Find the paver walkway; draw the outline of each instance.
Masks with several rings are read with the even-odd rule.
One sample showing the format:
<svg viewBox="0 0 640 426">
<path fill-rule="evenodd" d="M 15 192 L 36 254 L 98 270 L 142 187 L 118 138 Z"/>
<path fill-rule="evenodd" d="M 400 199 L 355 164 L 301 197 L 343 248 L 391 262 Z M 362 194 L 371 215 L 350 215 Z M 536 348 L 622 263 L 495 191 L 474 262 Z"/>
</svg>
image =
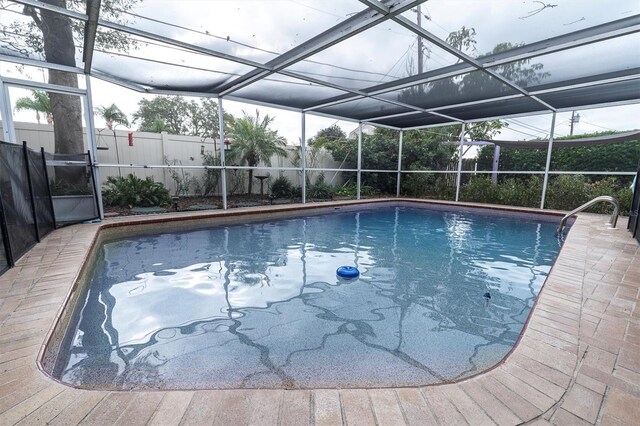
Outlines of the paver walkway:
<svg viewBox="0 0 640 426">
<path fill-rule="evenodd" d="M 523 337 L 511 355 L 495 369 L 459 383 L 418 388 L 380 389 L 259 390 L 136 392 L 111 392 L 78 390 L 57 383 L 37 369 L 36 358 L 100 225 L 76 225 L 53 232 L 21 259 L 17 266 L 0 277 L 0 425 L 23 424 L 113 424 L 132 425 L 213 424 L 316 424 L 320 425 L 347 424 L 417 424 L 547 424 L 569 425 L 600 423 L 604 425 L 640 424 L 640 251 L 637 243 L 624 228 L 627 221 L 621 220 L 617 230 L 607 229 L 605 216 L 581 214 L 575 223 L 546 282 Z M 210 212 L 191 216 L 219 214 Z"/>
</svg>

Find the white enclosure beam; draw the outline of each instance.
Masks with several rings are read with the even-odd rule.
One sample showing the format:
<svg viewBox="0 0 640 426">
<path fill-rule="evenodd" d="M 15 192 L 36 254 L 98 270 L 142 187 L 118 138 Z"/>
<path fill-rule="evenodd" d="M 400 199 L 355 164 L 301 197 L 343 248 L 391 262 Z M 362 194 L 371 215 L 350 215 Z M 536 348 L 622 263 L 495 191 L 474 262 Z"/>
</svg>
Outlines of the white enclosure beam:
<svg viewBox="0 0 640 426">
<path fill-rule="evenodd" d="M 552 155 L 552 151 L 554 136 L 555 125 L 556 119 L 556 114 L 554 111 L 552 118 L 551 126 L 547 151 L 547 155 L 543 185 L 541 198 L 540 209 L 544 209 L 546 193 Z"/>
<path fill-rule="evenodd" d="M 457 174 L 456 185 L 456 192 L 455 201 L 458 202 L 459 200 L 459 195 L 461 183 L 461 178 L 462 162 L 464 143 L 465 123 L 463 123 L 461 128 L 460 139 L 459 157 Z"/>
<path fill-rule="evenodd" d="M 3 79 L 0 75 L 0 103 L 3 125 L 3 140 L 7 142 L 13 143 L 17 143 L 16 138 L 10 99 L 8 88 Z"/>
<path fill-rule="evenodd" d="M 403 144 L 403 132 L 404 131 L 400 130 L 399 135 L 398 155 L 397 178 L 397 185 L 396 196 L 398 197 L 400 196 L 401 184 L 402 158 Z"/>
<path fill-rule="evenodd" d="M 92 158 L 92 171 L 95 181 L 96 196 L 98 201 L 98 212 L 100 220 L 104 219 L 104 209 L 101 190 L 102 183 L 100 171 L 96 164 L 98 163 L 97 152 L 96 127 L 95 126 L 93 102 L 92 97 L 91 80 L 89 75 L 85 73 L 86 94 L 84 97 L 85 115 L 85 119 L 87 127 L 87 141 L 90 154 Z"/>
<path fill-rule="evenodd" d="M 301 186 L 302 188 L 302 203 L 305 204 L 306 202 L 306 133 L 306 116 L 305 112 L 301 112 L 301 158 L 302 180 Z"/>
<path fill-rule="evenodd" d="M 223 209 L 225 210 L 228 208 L 227 203 L 227 193 L 226 176 L 226 172 L 225 149 L 226 149 L 224 127 L 224 115 L 223 111 L 222 98 L 219 96 L 218 101 L 219 128 L 220 146 L 220 160 L 222 169 L 221 170 L 221 185 L 222 193 Z"/>
<path fill-rule="evenodd" d="M 80 95 L 81 96 L 86 94 L 86 90 L 81 88 L 77 88 L 66 86 L 53 84 L 34 81 L 29 80 L 25 80 L 13 78 L 8 78 L 6 77 L 3 79 L 5 84 L 18 87 L 29 89 L 39 89 L 49 92 L 76 95 Z"/>
<path fill-rule="evenodd" d="M 358 129 L 358 139 L 357 162 L 357 189 L 356 198 L 359 200 L 361 197 L 361 185 L 362 163 L 362 122 L 360 122 Z"/>
<path fill-rule="evenodd" d="M 492 174 L 491 179 L 493 184 L 497 184 L 498 171 L 499 167 L 500 150 L 500 146 L 498 145 L 494 145 L 494 154 L 492 164 Z"/>
</svg>

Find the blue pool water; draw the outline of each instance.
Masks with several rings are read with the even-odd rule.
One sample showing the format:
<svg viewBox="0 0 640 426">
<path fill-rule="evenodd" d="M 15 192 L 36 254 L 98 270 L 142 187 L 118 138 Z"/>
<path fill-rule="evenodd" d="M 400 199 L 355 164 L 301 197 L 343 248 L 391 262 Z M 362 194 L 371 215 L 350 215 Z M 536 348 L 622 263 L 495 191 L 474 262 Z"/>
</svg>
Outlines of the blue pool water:
<svg viewBox="0 0 640 426">
<path fill-rule="evenodd" d="M 477 373 L 499 362 L 515 344 L 561 243 L 554 235 L 555 224 L 542 216 L 513 216 L 441 211 L 409 207 L 382 207 L 261 223 L 128 237 L 102 245 L 87 296 L 77 311 L 67 338 L 70 347 L 62 348 L 55 374 L 65 382 L 86 387 L 120 389 L 171 389 L 289 387 L 360 387 L 420 385 L 458 379 Z M 358 266 L 361 276 L 347 281 L 335 275 L 340 265 Z"/>
</svg>

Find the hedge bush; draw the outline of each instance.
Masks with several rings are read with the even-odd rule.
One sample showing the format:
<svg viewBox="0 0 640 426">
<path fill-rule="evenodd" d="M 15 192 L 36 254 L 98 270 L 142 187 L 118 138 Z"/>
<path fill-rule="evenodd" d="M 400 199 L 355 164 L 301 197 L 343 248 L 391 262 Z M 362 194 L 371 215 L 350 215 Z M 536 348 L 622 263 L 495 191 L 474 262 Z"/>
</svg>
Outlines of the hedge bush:
<svg viewBox="0 0 640 426">
<path fill-rule="evenodd" d="M 120 176 L 118 177 L 110 176 L 102 192 L 103 200 L 106 206 L 133 207 L 144 207 L 161 206 L 171 203 L 171 198 L 170 193 L 162 183 L 156 182 L 150 177 L 141 179 L 131 173 L 125 177 Z"/>
<path fill-rule="evenodd" d="M 581 175 L 560 175 L 549 180 L 548 188 L 545 201 L 545 208 L 569 211 L 598 196 L 607 195 L 616 197 L 620 203 L 621 214 L 628 214 L 631 208 L 632 190 L 615 178 L 609 177 L 590 183 Z M 525 181 L 520 178 L 507 178 L 494 185 L 489 176 L 475 176 L 461 188 L 461 200 L 475 202 L 539 208 L 542 186 L 542 177 L 535 175 Z M 612 207 L 608 204 L 601 203 L 594 206 L 586 211 L 597 213 L 611 213 Z"/>
</svg>

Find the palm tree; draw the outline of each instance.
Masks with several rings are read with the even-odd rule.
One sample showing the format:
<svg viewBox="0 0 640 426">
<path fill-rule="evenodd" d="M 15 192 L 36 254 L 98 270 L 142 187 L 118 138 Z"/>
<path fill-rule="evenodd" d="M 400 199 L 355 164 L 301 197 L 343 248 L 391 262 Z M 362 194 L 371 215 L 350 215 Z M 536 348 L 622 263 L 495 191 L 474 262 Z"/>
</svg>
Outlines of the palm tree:
<svg viewBox="0 0 640 426">
<path fill-rule="evenodd" d="M 114 103 L 107 107 L 101 106 L 96 109 L 97 114 L 103 118 L 108 129 L 113 130 L 114 123 L 129 126 L 129 122 L 126 115 Z"/>
<path fill-rule="evenodd" d="M 36 118 L 38 123 L 40 123 L 40 113 L 46 114 L 47 124 L 53 124 L 53 118 L 49 96 L 46 92 L 39 90 L 32 90 L 32 97 L 24 97 L 17 99 L 15 109 L 15 111 L 28 110 L 32 110 L 36 112 Z"/>
<path fill-rule="evenodd" d="M 249 167 L 254 167 L 258 165 L 260 160 L 268 166 L 271 166 L 271 157 L 275 155 L 286 157 L 287 153 L 285 149 L 286 141 L 283 137 L 278 135 L 277 130 L 273 130 L 269 129 L 269 125 L 273 122 L 274 118 L 266 114 L 261 120 L 259 112 L 257 109 L 255 117 L 249 115 L 243 111 L 244 117 L 236 120 L 230 125 L 230 134 L 233 140 L 232 148 L 230 154 L 230 159 L 239 159 L 240 163 L 246 163 Z M 252 189 L 253 169 L 249 169 L 249 176 L 248 193 L 252 194 Z"/>
</svg>

